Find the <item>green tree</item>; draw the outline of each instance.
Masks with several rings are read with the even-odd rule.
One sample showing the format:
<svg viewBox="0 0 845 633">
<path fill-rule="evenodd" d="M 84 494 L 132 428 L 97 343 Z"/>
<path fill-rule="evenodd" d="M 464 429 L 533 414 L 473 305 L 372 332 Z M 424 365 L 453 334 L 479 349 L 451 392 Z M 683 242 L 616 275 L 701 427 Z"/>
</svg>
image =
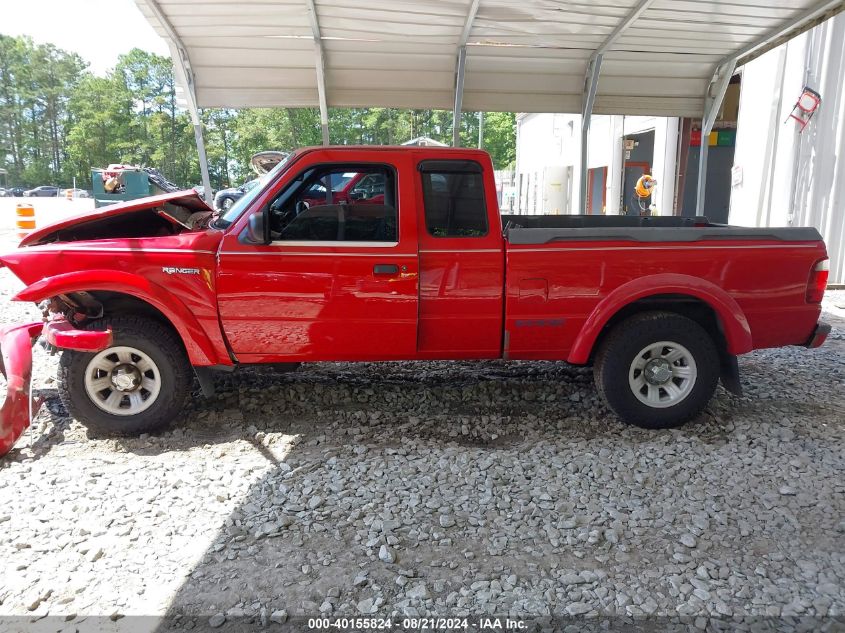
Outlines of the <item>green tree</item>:
<svg viewBox="0 0 845 633">
<path fill-rule="evenodd" d="M 88 183 L 91 169 L 118 162 L 157 167 L 166 177 L 184 187 L 201 182 L 193 129 L 187 113 L 178 106 L 171 59 L 135 48 L 117 59 L 114 69 L 102 78 L 89 74 L 81 58 L 50 45 L 35 45 L 29 38 L 0 36 L 0 163 L 8 170 L 10 183 L 29 185 L 50 183 L 69 184 L 75 176 L 79 183 Z M 213 188 L 238 184 L 252 177 L 249 159 L 256 152 L 269 149 L 285 151 L 321 143 L 320 117 L 317 108 L 207 109 L 201 112 Z M 334 108 L 329 111 L 330 141 L 335 144 L 398 144 L 420 135 L 452 144 L 452 113 L 444 110 L 379 108 Z M 485 118 L 484 144 L 497 168 L 507 167 L 515 160 L 514 113 L 488 113 Z M 475 147 L 478 134 L 478 115 L 467 111 L 461 117 L 461 141 L 464 146 Z"/>
<path fill-rule="evenodd" d="M 50 44 L 36 45 L 30 38 L 0 35 L 0 160 L 9 173 L 9 182 L 27 185 L 63 181 L 66 152 L 66 137 L 71 121 L 68 110 L 68 101 L 75 86 L 83 75 L 86 63 L 77 55 L 63 51 Z"/>
</svg>

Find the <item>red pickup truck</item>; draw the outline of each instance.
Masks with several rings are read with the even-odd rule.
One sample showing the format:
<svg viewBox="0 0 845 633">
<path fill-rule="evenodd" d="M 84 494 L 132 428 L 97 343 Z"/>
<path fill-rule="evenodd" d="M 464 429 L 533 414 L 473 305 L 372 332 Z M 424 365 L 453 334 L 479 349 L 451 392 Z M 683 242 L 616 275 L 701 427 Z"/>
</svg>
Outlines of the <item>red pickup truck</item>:
<svg viewBox="0 0 845 633">
<path fill-rule="evenodd" d="M 445 359 L 541 359 L 593 365 L 598 390 L 621 419 L 649 428 L 674 427 L 701 412 L 720 381 L 730 390 L 739 390 L 736 356 L 765 346 L 821 346 L 830 328 L 818 322 L 828 263 L 824 242 L 813 228 L 753 229 L 710 224 L 704 217 L 500 216 L 490 156 L 476 150 L 408 147 L 321 147 L 296 150 L 224 214 L 216 216 L 193 191 L 168 194 L 109 207 L 34 231 L 0 261 L 27 285 L 14 299 L 40 303 L 46 321 L 5 328 L 1 342 L 9 393 L 0 415 L 0 453 L 7 452 L 34 410 L 28 396 L 32 340 L 43 334 L 48 344 L 62 351 L 57 388 L 69 413 L 94 430 L 123 434 L 154 431 L 179 415 L 196 375 L 205 394 L 214 392 L 213 374 L 246 364 Z M 337 183 L 356 183 L 339 198 Z"/>
</svg>

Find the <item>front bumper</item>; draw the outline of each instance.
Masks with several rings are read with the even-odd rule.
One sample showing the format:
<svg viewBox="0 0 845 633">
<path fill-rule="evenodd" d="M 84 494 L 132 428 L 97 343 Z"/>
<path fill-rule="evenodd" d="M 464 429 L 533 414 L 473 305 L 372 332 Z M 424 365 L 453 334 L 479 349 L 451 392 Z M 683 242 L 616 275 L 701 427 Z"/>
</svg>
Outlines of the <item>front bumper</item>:
<svg viewBox="0 0 845 633">
<path fill-rule="evenodd" d="M 7 381 L 6 397 L 0 409 L 0 458 L 8 453 L 38 412 L 43 403 L 43 399 L 31 398 L 32 358 L 32 346 L 42 333 L 46 336 L 48 343 L 59 348 L 88 352 L 100 351 L 112 345 L 112 332 L 79 330 L 63 319 L 57 319 L 47 323 L 37 322 L 7 326 L 0 330 L 0 354 L 2 361 L 0 368 Z"/>
<path fill-rule="evenodd" d="M 811 336 L 805 344 L 804 347 L 811 348 L 818 348 L 825 342 L 831 330 L 831 324 L 819 321 L 817 324 Z"/>
</svg>

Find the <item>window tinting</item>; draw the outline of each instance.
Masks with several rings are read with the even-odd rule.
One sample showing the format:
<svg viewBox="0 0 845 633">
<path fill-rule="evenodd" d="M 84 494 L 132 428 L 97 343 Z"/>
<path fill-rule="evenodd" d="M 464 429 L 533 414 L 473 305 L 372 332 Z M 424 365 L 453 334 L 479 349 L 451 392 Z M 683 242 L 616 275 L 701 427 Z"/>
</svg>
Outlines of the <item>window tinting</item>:
<svg viewBox="0 0 845 633">
<path fill-rule="evenodd" d="M 487 212 L 483 189 L 482 173 L 422 171 L 426 226 L 429 233 L 435 237 L 482 237 L 488 233 Z"/>
<path fill-rule="evenodd" d="M 337 207 L 328 205 L 305 209 L 284 228 L 279 239 L 286 240 L 298 240 L 331 241 L 338 240 L 338 232 L 339 224 Z"/>
<path fill-rule="evenodd" d="M 310 208 L 302 212 L 283 229 L 278 239 L 282 240 L 341 241 L 361 241 L 392 242 L 397 241 L 395 209 L 382 205 L 347 205 L 326 205 Z"/>
<path fill-rule="evenodd" d="M 303 241 L 398 242 L 395 176 L 393 169 L 379 165 L 353 165 L 345 164 L 317 167 L 305 172 L 291 183 L 269 206 L 271 239 L 276 240 Z"/>
</svg>

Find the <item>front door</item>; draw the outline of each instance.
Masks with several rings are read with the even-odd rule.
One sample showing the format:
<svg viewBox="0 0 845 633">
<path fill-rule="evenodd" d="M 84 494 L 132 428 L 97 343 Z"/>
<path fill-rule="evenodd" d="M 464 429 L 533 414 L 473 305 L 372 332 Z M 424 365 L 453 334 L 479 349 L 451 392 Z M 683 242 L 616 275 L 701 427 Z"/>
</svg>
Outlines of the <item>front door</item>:
<svg viewBox="0 0 845 633">
<path fill-rule="evenodd" d="M 399 156 L 396 161 L 360 164 L 336 163 L 308 163 L 307 156 L 294 166 L 297 173 L 284 177 L 276 192 L 259 200 L 260 207 L 246 213 L 267 212 L 271 244 L 257 246 L 244 244 L 235 230 L 223 240 L 218 270 L 218 298 L 223 329 L 239 362 L 267 362 L 333 360 L 378 360 L 412 358 L 416 351 L 418 295 L 416 230 L 413 207 L 401 201 L 398 192 L 411 190 L 412 183 L 400 182 L 407 170 Z M 351 181 L 366 181 L 369 189 L 351 196 L 341 195 Z M 379 191 L 380 203 L 373 201 L 370 191 Z"/>
</svg>

